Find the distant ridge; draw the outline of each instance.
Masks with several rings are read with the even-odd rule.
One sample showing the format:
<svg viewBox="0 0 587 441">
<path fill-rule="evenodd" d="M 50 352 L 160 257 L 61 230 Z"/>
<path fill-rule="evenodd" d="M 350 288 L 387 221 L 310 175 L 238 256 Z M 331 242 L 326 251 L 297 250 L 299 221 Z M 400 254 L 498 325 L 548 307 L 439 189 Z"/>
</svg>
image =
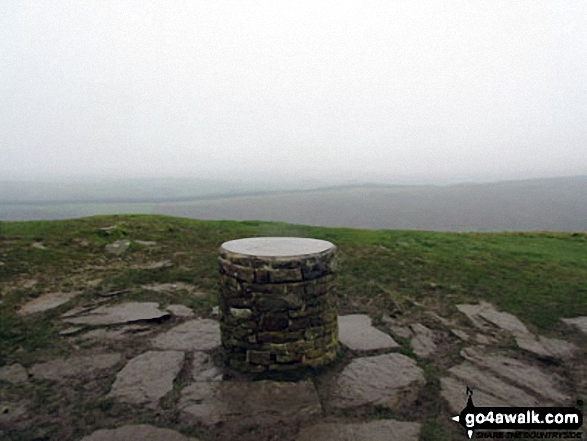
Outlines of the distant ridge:
<svg viewBox="0 0 587 441">
<path fill-rule="evenodd" d="M 109 184 L 111 192 L 116 186 L 106 183 L 104 188 L 94 190 L 94 197 L 82 198 L 83 194 L 51 201 L 39 197 L 35 200 L 6 200 L 7 193 L 0 191 L 0 220 L 56 219 L 85 216 L 93 214 L 151 213 L 202 219 L 229 220 L 256 220 L 277 221 L 318 226 L 347 227 L 371 229 L 396 229 L 450 231 L 587 231 L 587 175 L 580 176 L 515 180 L 481 183 L 463 183 L 448 185 L 428 185 L 349 184 L 314 188 L 269 188 L 258 186 L 239 186 L 229 182 L 219 184 L 209 181 L 198 187 L 198 181 L 169 181 L 152 191 L 145 182 L 114 193 L 115 197 L 107 198 Z"/>
</svg>

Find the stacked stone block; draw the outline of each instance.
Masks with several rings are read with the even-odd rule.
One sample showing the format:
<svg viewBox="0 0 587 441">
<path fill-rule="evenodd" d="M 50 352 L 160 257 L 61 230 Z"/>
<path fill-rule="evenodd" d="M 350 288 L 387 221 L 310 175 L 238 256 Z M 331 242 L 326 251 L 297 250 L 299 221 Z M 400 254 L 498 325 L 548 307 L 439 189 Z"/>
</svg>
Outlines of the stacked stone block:
<svg viewBox="0 0 587 441">
<path fill-rule="evenodd" d="M 331 243 L 329 248 L 318 253 L 281 257 L 238 254 L 221 247 L 219 260 L 220 266 L 220 298 L 222 344 L 225 362 L 236 369 L 248 372 L 281 371 L 310 367 L 316 368 L 327 364 L 335 359 L 339 349 L 336 300 L 332 288 L 335 275 L 331 266 L 335 248 Z"/>
</svg>

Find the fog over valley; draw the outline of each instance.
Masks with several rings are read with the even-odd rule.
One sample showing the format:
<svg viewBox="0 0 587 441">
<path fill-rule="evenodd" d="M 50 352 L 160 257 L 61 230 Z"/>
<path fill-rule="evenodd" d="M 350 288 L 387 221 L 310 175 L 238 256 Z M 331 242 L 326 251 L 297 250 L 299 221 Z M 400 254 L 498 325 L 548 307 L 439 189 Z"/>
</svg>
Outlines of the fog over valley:
<svg viewBox="0 0 587 441">
<path fill-rule="evenodd" d="M 0 220 L 49 219 L 111 213 L 160 213 L 208 219 L 260 219 L 333 226 L 489 231 L 535 229 L 586 230 L 585 177 L 587 173 L 587 3 L 580 1 L 378 2 L 296 2 L 283 4 L 267 1 L 174 2 L 132 1 L 78 2 L 63 0 L 54 3 L 4 1 L 0 10 Z"/>
</svg>

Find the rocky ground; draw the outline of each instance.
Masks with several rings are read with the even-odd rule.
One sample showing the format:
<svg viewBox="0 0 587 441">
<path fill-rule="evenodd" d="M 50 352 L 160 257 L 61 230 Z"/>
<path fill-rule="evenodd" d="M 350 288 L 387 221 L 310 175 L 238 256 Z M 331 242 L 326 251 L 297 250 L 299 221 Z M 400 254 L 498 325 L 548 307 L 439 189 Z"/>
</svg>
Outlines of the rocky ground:
<svg viewBox="0 0 587 441">
<path fill-rule="evenodd" d="M 425 297 L 395 302 L 386 311 L 371 297 L 340 296 L 339 337 L 342 349 L 337 361 L 325 369 L 261 377 L 241 374 L 225 368 L 220 361 L 220 335 L 214 289 L 190 283 L 186 275 L 213 279 L 215 246 L 197 253 L 167 249 L 149 237 L 111 240 L 115 226 L 99 228 L 95 241 L 73 238 L 62 246 L 67 265 L 51 274 L 42 257 L 16 252 L 2 254 L 4 261 L 19 269 L 2 286 L 2 300 L 18 319 L 10 322 L 22 328 L 3 334 L 12 336 L 10 355 L 0 354 L 0 439 L 86 441 L 109 440 L 256 440 L 312 441 L 333 440 L 441 441 L 466 439 L 464 428 L 450 419 L 465 407 L 467 386 L 471 388 L 476 406 L 576 406 L 578 400 L 587 401 L 587 317 L 567 317 L 542 336 L 534 327 L 486 302 L 450 303 L 450 294 L 436 298 L 433 284 Z M 36 241 L 27 248 L 40 255 L 60 246 Z M 72 244 L 79 248 L 79 265 L 71 261 Z M 377 283 L 378 292 L 390 302 L 394 299 Z M 38 261 L 38 269 L 27 271 L 30 264 Z M 175 234 L 165 225 L 165 235 Z"/>
<path fill-rule="evenodd" d="M 354 314 L 339 316 L 340 340 L 344 349 L 339 361 L 327 370 L 263 379 L 226 370 L 219 361 L 220 332 L 215 309 L 206 317 L 197 317 L 189 307 L 177 304 L 161 308 L 157 302 L 101 302 L 73 308 L 60 315 L 60 335 L 71 342 L 74 351 L 61 357 L 31 362 L 27 367 L 17 363 L 0 367 L 1 419 L 2 437 L 20 440 L 20 435 L 43 439 L 42 425 L 59 428 L 49 436 L 54 439 L 70 439 L 75 431 L 67 419 L 83 411 L 93 427 L 81 440 L 86 441 L 109 440 L 265 439 L 270 440 L 380 440 L 415 441 L 423 438 L 423 426 L 431 420 L 447 427 L 446 432 L 458 440 L 462 429 L 448 418 L 460 412 L 466 403 L 466 385 L 473 389 L 476 406 L 571 406 L 587 393 L 587 371 L 585 361 L 585 317 L 568 320 L 569 341 L 533 335 L 520 320 L 485 303 L 457 305 L 458 313 L 449 318 L 424 310 L 419 321 L 385 317 L 376 328 L 368 315 Z M 43 295 L 23 305 L 19 312 L 24 315 L 40 314 L 64 303 L 77 295 L 72 292 Z M 54 387 L 61 398 L 31 412 L 31 402 Z"/>
</svg>

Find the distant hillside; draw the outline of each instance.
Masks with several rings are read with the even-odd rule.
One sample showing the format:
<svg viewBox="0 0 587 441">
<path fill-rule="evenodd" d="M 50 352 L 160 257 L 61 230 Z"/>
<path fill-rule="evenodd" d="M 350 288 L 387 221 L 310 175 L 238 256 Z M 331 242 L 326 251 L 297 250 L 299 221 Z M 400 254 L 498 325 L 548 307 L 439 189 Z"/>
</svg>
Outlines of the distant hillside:
<svg viewBox="0 0 587 441">
<path fill-rule="evenodd" d="M 448 186 L 412 186 L 339 188 L 266 195 L 248 196 L 189 202 L 159 204 L 154 207 L 154 213 L 203 219 L 272 220 L 319 226 L 335 226 L 374 229 L 408 229 L 446 231 L 522 231 L 539 230 L 562 231 L 587 231 L 587 175 L 582 177 L 541 179 L 480 184 L 464 184 Z"/>
<path fill-rule="evenodd" d="M 74 196 L 48 200 L 46 189 L 41 197 L 32 198 L 33 190 L 30 186 L 18 193 L 13 187 L 12 195 L 19 194 L 20 199 L 8 201 L 8 191 L 0 192 L 0 220 L 63 219 L 97 214 L 152 213 L 212 220 L 253 220 L 278 221 L 317 226 L 334 226 L 373 229 L 395 229 L 453 231 L 587 231 L 587 176 L 523 180 L 476 184 L 469 183 L 447 186 L 391 186 L 369 185 L 324 188 L 309 190 L 286 190 L 277 186 L 273 188 L 225 183 L 217 185 L 182 181 L 161 181 L 160 187 L 141 187 L 140 181 L 122 188 L 116 193 L 114 184 L 105 183 L 100 189 L 84 194 L 77 189 L 66 188 L 58 194 Z"/>
</svg>

